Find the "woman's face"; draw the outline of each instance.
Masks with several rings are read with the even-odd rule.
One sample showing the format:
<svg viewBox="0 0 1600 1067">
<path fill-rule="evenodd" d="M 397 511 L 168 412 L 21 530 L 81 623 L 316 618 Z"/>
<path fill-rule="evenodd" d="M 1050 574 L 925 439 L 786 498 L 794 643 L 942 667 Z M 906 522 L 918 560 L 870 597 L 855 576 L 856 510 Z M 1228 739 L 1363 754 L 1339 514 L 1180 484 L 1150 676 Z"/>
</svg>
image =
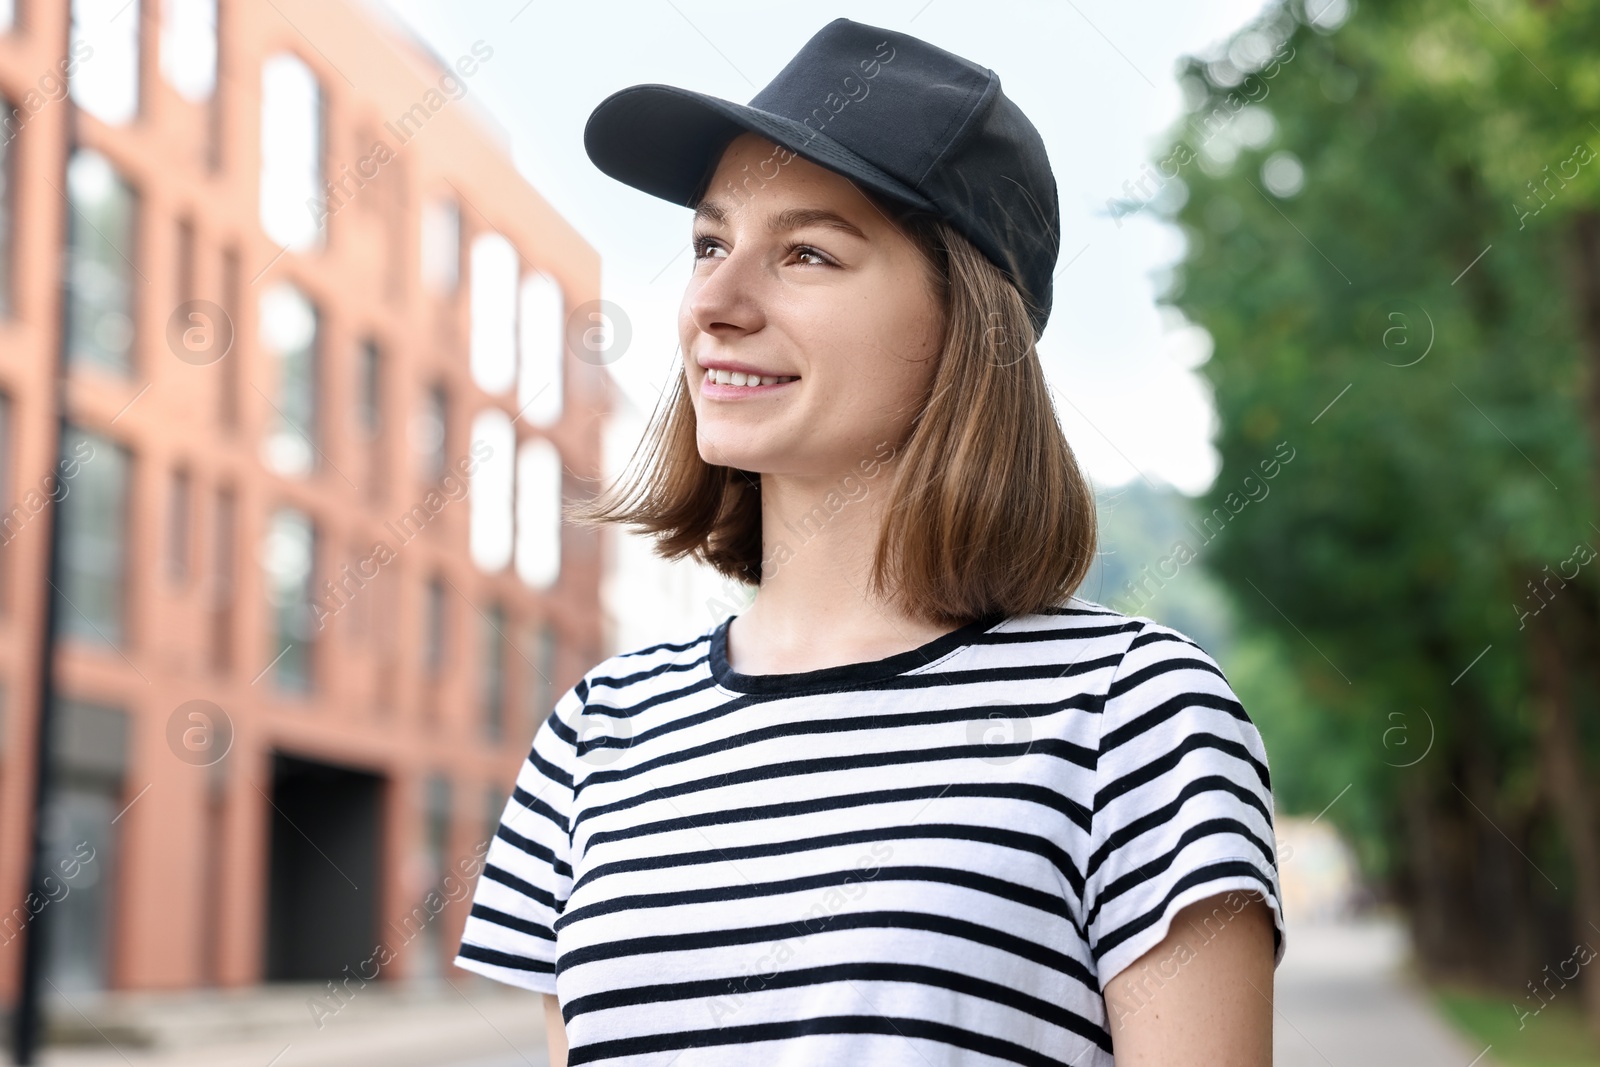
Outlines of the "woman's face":
<svg viewBox="0 0 1600 1067">
<path fill-rule="evenodd" d="M 707 463 L 764 473 L 830 477 L 902 446 L 935 368 L 942 331 L 942 313 L 929 287 L 921 253 L 848 179 L 747 132 L 727 146 L 693 223 L 695 266 L 680 309 L 679 330 L 688 386 L 697 417 L 699 453 Z M 725 372 L 781 379 L 779 383 L 753 386 L 715 382 Z"/>
</svg>

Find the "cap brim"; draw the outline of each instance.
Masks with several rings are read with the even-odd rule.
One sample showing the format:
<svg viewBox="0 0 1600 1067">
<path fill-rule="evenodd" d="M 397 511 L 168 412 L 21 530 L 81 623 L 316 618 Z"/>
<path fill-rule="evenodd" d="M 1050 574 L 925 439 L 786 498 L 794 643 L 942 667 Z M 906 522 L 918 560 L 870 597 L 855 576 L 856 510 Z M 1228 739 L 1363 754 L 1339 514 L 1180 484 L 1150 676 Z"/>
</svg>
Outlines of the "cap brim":
<svg viewBox="0 0 1600 1067">
<path fill-rule="evenodd" d="M 584 147 L 597 169 L 628 185 L 681 206 L 692 206 L 701 195 L 726 145 L 741 132 L 754 132 L 812 162 L 840 174 L 885 197 L 914 208 L 933 211 L 933 203 L 917 191 L 824 134 L 794 120 L 720 98 L 663 84 L 643 84 L 622 89 L 605 98 L 592 112 L 584 130 Z"/>
</svg>

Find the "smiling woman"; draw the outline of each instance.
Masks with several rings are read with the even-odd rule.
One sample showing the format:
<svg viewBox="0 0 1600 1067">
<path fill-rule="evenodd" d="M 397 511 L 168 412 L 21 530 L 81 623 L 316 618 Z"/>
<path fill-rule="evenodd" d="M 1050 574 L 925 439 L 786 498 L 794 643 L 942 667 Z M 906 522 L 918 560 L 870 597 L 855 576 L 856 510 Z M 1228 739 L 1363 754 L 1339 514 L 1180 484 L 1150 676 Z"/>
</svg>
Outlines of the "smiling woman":
<svg viewBox="0 0 1600 1067">
<path fill-rule="evenodd" d="M 623 1065 L 660 1052 L 685 1063 L 1064 1064 L 1268 1064 L 1273 966 L 1285 950 L 1266 750 L 1215 661 L 1181 632 L 1074 596 L 1095 553 L 1093 498 L 1057 423 L 1037 353 L 1059 241 L 1054 182 L 1038 135 L 988 70 L 909 36 L 840 19 L 828 24 L 749 106 L 657 85 L 613 93 L 592 115 L 585 143 L 603 171 L 693 209 L 694 263 L 678 316 L 683 368 L 624 479 L 571 519 L 629 524 L 655 537 L 661 556 L 694 558 L 758 589 L 749 609 L 694 636 L 613 655 L 586 672 L 540 727 L 506 806 L 465 928 L 457 965 L 544 994 L 553 1063 Z M 843 69 L 875 61 L 872 94 L 830 114 L 824 134 L 810 120 Z M 866 462 L 876 472 L 844 506 L 833 498 Z"/>
</svg>

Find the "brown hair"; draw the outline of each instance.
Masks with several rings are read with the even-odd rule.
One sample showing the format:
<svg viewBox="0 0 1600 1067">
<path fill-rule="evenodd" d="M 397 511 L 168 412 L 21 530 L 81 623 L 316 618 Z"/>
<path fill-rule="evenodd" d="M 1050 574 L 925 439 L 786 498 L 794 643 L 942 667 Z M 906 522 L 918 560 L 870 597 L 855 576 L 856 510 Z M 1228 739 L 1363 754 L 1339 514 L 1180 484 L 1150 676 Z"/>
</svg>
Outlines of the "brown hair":
<svg viewBox="0 0 1600 1067">
<path fill-rule="evenodd" d="M 930 388 L 894 463 L 889 502 L 879 534 L 870 584 L 873 595 L 892 595 L 906 615 L 955 626 L 993 613 L 1024 614 L 1058 603 L 1079 588 L 1097 550 L 1094 496 L 1059 426 L 1041 366 L 1026 302 L 1012 282 L 966 239 L 938 217 L 905 209 L 868 195 L 925 256 L 929 281 L 944 312 L 944 337 Z M 667 559 L 696 558 L 732 580 L 759 585 L 763 568 L 760 474 L 704 462 L 697 447 L 695 414 L 681 367 L 623 477 L 605 495 L 569 506 L 568 518 L 583 524 L 623 523 L 656 537 L 655 554 Z"/>
</svg>

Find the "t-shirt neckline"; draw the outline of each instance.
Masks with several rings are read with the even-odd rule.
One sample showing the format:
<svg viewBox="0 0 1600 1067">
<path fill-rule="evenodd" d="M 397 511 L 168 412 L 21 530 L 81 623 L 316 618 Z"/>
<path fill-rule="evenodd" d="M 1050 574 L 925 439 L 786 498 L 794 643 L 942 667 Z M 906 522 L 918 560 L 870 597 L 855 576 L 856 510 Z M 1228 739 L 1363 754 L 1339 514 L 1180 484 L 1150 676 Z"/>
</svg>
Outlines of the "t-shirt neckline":
<svg viewBox="0 0 1600 1067">
<path fill-rule="evenodd" d="M 876 660 L 855 662 L 800 672 L 749 675 L 732 670 L 727 657 L 727 634 L 734 616 L 726 617 L 712 632 L 708 660 L 714 682 L 723 689 L 743 694 L 790 695 L 826 689 L 847 689 L 897 676 L 928 665 L 976 641 L 978 637 L 1008 618 L 1005 612 L 994 612 L 974 620 L 910 650 Z"/>
</svg>

